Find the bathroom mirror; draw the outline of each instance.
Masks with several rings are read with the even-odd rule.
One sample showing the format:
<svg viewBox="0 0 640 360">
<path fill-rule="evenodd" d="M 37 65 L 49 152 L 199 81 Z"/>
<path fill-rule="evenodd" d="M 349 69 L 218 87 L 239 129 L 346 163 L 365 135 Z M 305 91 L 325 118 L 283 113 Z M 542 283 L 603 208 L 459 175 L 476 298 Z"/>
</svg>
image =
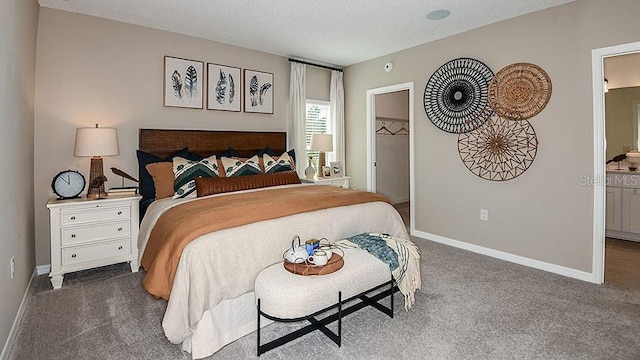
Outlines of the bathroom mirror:
<svg viewBox="0 0 640 360">
<path fill-rule="evenodd" d="M 611 159 L 615 156 L 639 148 L 640 114 L 640 76 L 637 75 L 640 68 L 640 54 L 636 53 L 608 58 L 604 60 L 605 77 L 608 81 L 609 90 L 605 95 L 605 108 L 606 140 L 607 146 L 606 159 Z"/>
</svg>

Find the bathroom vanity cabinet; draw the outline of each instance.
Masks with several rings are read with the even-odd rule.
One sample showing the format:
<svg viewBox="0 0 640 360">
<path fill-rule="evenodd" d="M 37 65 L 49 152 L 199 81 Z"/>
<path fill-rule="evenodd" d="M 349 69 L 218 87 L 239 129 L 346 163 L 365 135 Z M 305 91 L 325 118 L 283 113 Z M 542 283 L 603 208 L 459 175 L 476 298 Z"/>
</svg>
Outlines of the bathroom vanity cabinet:
<svg viewBox="0 0 640 360">
<path fill-rule="evenodd" d="M 636 172 L 622 171 L 607 171 L 606 201 L 606 236 L 616 238 L 640 242 L 640 173 Z"/>
</svg>

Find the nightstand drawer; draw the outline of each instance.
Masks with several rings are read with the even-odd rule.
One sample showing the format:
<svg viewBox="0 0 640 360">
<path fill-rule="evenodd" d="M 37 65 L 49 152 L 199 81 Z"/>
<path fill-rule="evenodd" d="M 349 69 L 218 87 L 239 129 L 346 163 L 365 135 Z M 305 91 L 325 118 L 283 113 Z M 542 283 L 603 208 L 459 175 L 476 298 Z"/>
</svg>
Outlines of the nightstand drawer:
<svg viewBox="0 0 640 360">
<path fill-rule="evenodd" d="M 329 185 L 344 188 L 348 188 L 348 186 L 345 180 L 331 180 L 321 183 L 324 185 Z"/>
<path fill-rule="evenodd" d="M 62 266 L 79 263 L 120 256 L 125 256 L 130 254 L 130 239 L 122 239 L 122 240 L 114 242 L 96 244 L 89 246 L 81 246 L 62 249 Z"/>
<path fill-rule="evenodd" d="M 69 225 L 89 222 L 111 220 L 122 219 L 126 219 L 130 218 L 130 207 L 113 207 L 109 208 L 104 208 L 96 210 L 88 210 L 72 209 L 69 211 L 62 212 L 61 217 L 61 225 Z"/>
<path fill-rule="evenodd" d="M 349 181 L 350 177 L 344 176 L 345 177 L 324 178 L 302 179 L 301 180 L 302 183 L 311 183 L 317 185 L 326 185 L 338 187 L 347 189 L 349 186 Z"/>
<path fill-rule="evenodd" d="M 67 245 L 97 240 L 130 236 L 131 231 L 130 226 L 130 220 L 111 223 L 87 226 L 83 226 L 62 228 L 62 244 L 63 246 Z"/>
</svg>

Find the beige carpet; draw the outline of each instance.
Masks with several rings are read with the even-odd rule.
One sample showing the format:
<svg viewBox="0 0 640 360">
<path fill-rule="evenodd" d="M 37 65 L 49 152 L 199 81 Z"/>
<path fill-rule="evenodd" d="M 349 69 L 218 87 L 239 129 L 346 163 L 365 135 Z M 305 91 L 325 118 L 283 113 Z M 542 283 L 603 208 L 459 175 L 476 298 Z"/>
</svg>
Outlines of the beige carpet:
<svg viewBox="0 0 640 360">
<path fill-rule="evenodd" d="M 262 359 L 577 359 L 640 359 L 640 293 L 608 285 L 596 285 L 540 271 L 423 240 L 414 239 L 422 254 L 423 290 L 417 293 L 415 306 L 408 312 L 398 305 L 393 320 L 375 309 L 364 309 L 346 317 L 343 322 L 343 343 L 340 349 L 320 333 L 314 333 L 262 355 Z M 31 297 L 9 359 L 189 359 L 189 355 L 181 352 L 178 346 L 168 343 L 162 332 L 161 321 L 166 302 L 152 299 L 141 287 L 142 274 L 118 273 L 118 267 L 111 267 L 108 276 L 89 274 L 84 282 L 80 275 L 76 282 L 59 290 L 46 290 L 47 276 L 38 277 L 37 286 L 40 290 Z M 210 359 L 255 359 L 256 336 L 254 332 L 226 346 Z M 266 341 L 299 325 L 294 324 L 272 324 L 263 333 Z M 401 304 L 399 292 L 394 299 Z"/>
</svg>

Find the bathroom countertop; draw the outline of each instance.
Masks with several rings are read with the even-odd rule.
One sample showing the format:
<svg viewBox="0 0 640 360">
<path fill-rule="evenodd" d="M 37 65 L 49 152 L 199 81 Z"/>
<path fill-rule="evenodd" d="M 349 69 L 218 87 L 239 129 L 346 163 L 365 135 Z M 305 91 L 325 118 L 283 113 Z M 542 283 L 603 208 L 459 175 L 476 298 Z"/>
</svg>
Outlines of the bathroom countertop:
<svg viewBox="0 0 640 360">
<path fill-rule="evenodd" d="M 639 170 L 635 171 L 632 171 L 627 168 L 624 168 L 620 170 L 614 169 L 607 169 L 606 172 L 607 174 L 611 174 L 630 175 L 640 175 L 640 171 Z"/>
</svg>

